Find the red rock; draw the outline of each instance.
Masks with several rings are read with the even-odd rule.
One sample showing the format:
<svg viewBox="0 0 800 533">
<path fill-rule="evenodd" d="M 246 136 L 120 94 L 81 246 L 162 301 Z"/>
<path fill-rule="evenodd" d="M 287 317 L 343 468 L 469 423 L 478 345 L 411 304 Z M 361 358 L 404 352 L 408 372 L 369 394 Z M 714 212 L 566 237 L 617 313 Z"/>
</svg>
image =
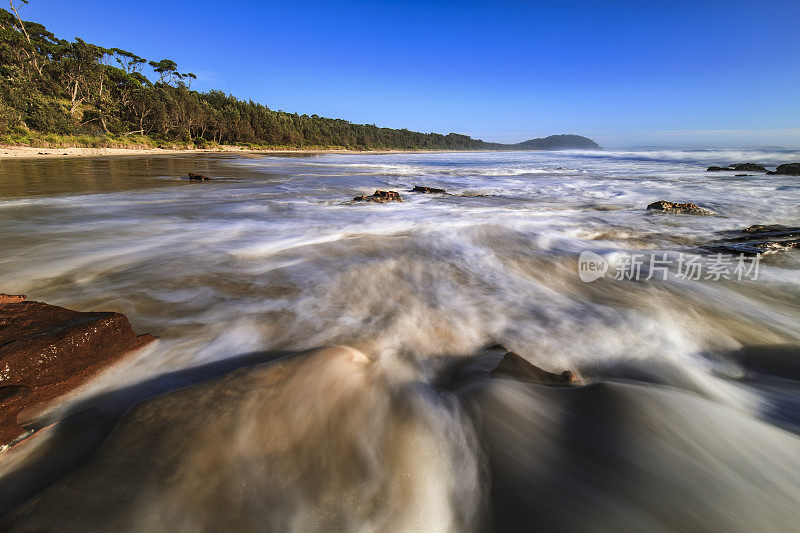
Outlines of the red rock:
<svg viewBox="0 0 800 533">
<path fill-rule="evenodd" d="M 24 409 L 28 414 L 43 409 L 52 401 L 83 384 L 99 371 L 154 340 L 150 335 L 136 335 L 125 315 L 111 312 L 80 312 L 8 295 L 0 295 L 0 447 L 10 444 L 26 433 L 19 423 L 18 416 Z"/>
<path fill-rule="evenodd" d="M 193 172 L 189 172 L 188 174 L 188 178 L 189 180 L 198 181 L 209 181 L 213 179 L 209 177 L 204 175 L 192 173 Z"/>
<path fill-rule="evenodd" d="M 578 381 L 578 377 L 577 376 L 574 372 L 569 370 L 564 370 L 561 374 L 562 379 L 567 382 L 573 382 Z"/>
<path fill-rule="evenodd" d="M 355 197 L 353 201 L 363 201 L 383 203 L 391 201 L 395 201 L 402 202 L 402 199 L 397 191 L 388 191 L 376 190 L 373 195 L 363 195 Z"/>
<path fill-rule="evenodd" d="M 18 303 L 24 301 L 27 297 L 24 295 L 16 295 L 0 294 L 0 305 L 11 303 Z"/>
<path fill-rule="evenodd" d="M 646 210 L 653 210 L 667 213 L 676 214 L 705 215 L 714 215 L 714 212 L 700 207 L 692 203 L 677 203 L 665 201 L 662 200 L 648 205 Z"/>
</svg>

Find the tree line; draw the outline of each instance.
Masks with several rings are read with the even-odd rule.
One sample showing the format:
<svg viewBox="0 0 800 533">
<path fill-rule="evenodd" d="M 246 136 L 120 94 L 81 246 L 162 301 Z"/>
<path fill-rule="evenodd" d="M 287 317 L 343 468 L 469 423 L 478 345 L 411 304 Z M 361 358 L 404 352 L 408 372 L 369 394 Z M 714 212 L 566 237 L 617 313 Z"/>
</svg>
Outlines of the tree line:
<svg viewBox="0 0 800 533">
<path fill-rule="evenodd" d="M 123 49 L 102 47 L 77 38 L 73 41 L 58 38 L 40 24 L 22 19 L 19 12 L 28 0 L 9 0 L 10 10 L 0 9 L 0 138 L 32 132 L 61 135 L 94 134 L 120 139 L 132 136 L 143 136 L 156 141 L 188 143 L 198 146 L 212 143 L 296 147 L 339 147 L 353 149 L 479 149 L 494 145 L 459 134 L 424 133 L 352 123 L 347 121 L 273 110 L 262 104 L 238 99 L 219 91 L 199 92 L 190 88 L 195 74 L 180 71 L 176 63 L 170 59 L 148 60 Z"/>
</svg>

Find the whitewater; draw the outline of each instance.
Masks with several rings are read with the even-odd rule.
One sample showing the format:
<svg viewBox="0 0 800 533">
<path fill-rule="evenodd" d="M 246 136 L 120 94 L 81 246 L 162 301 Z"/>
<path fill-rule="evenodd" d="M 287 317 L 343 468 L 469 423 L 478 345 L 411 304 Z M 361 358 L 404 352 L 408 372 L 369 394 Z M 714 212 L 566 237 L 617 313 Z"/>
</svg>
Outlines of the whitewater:
<svg viewBox="0 0 800 533">
<path fill-rule="evenodd" d="M 0 457 L 0 493 L 9 496 L 0 516 L 38 495 L 37 512 L 19 529 L 102 530 L 290 530 L 407 531 L 544 530 L 791 531 L 800 524 L 800 253 L 791 249 L 761 257 L 757 280 L 580 278 L 580 254 L 703 254 L 706 243 L 756 224 L 800 225 L 798 176 L 706 172 L 706 166 L 750 162 L 771 166 L 800 160 L 798 152 L 745 150 L 606 151 L 268 155 L 226 154 L 0 161 L 0 291 L 80 310 L 113 310 L 127 314 L 136 331 L 156 334 L 160 341 L 109 371 L 42 421 L 51 424 L 82 406 L 135 389 L 137 407 L 122 406 L 96 454 L 69 456 L 70 473 L 32 489 L 19 485 L 20 475 L 44 480 L 47 467 L 36 454 Z M 582 385 L 565 389 L 485 376 L 474 356 L 499 343 L 547 372 L 575 371 Z M 658 200 L 697 203 L 715 216 L 668 215 L 645 210 Z M 399 191 L 402 203 L 354 203 L 353 197 L 377 190 Z M 226 367 L 209 381 L 181 376 L 211 364 Z M 267 365 L 238 364 L 255 354 L 274 354 Z M 416 185 L 445 189 L 448 195 L 411 193 Z M 188 171 L 213 176 L 213 182 L 189 182 Z"/>
</svg>

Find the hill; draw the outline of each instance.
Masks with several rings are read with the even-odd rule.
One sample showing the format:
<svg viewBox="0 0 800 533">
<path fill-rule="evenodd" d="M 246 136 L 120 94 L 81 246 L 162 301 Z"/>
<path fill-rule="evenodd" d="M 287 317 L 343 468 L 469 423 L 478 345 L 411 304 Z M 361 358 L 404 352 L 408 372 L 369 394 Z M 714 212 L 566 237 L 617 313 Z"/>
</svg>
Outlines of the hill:
<svg viewBox="0 0 800 533">
<path fill-rule="evenodd" d="M 602 149 L 597 143 L 590 139 L 579 135 L 562 134 L 560 135 L 553 135 L 543 138 L 537 138 L 510 145 L 511 149 L 526 150 L 564 150 L 569 149 L 592 150 L 597 150 Z"/>
</svg>

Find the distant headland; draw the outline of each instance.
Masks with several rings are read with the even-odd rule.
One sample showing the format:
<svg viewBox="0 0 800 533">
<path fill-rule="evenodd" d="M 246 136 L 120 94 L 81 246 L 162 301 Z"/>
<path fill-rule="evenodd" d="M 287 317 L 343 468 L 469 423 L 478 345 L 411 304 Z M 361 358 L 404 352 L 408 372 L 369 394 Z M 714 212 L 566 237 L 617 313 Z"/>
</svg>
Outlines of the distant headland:
<svg viewBox="0 0 800 533">
<path fill-rule="evenodd" d="M 520 150 L 600 150 L 601 148 L 596 142 L 591 139 L 579 135 L 569 134 L 559 134 L 546 137 L 533 139 L 514 144 L 500 144 L 495 146 L 501 149 Z"/>
</svg>

